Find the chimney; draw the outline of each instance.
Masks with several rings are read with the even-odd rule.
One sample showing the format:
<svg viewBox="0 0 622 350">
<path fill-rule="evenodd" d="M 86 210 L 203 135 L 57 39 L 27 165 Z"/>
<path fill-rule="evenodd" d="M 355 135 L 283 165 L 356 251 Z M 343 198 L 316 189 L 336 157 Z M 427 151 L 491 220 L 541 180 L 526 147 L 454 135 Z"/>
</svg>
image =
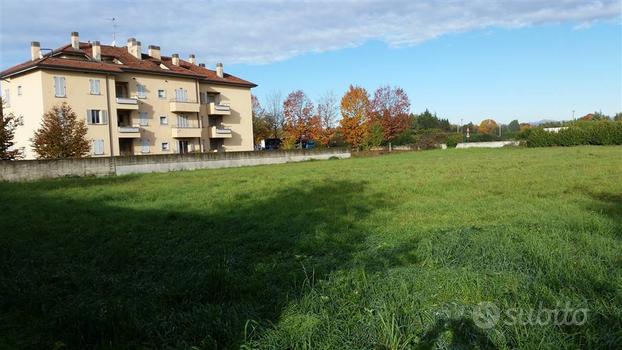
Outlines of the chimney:
<svg viewBox="0 0 622 350">
<path fill-rule="evenodd" d="M 133 56 L 138 59 L 141 59 L 142 57 L 141 47 L 141 43 L 134 38 L 129 38 L 127 42 L 127 44 L 128 52 Z"/>
<path fill-rule="evenodd" d="M 172 54 L 172 64 L 176 66 L 179 66 L 179 55 L 177 54 Z"/>
<path fill-rule="evenodd" d="M 159 46 L 151 45 L 148 48 L 148 55 L 155 59 L 160 60 L 161 60 L 161 51 Z"/>
<path fill-rule="evenodd" d="M 223 78 L 224 76 L 224 71 L 223 64 L 221 63 L 217 63 L 216 66 L 216 75 L 217 73 L 218 77 Z"/>
<path fill-rule="evenodd" d="M 80 42 L 79 37 L 79 33 L 77 32 L 72 32 L 71 35 L 71 44 L 73 49 L 75 50 L 79 50 L 79 44 Z"/>
<path fill-rule="evenodd" d="M 31 60 L 33 60 L 33 61 L 38 59 L 42 57 L 41 56 L 40 42 L 36 41 L 32 41 L 34 42 L 31 42 Z"/>
<path fill-rule="evenodd" d="M 93 41 L 92 44 L 92 55 L 95 60 L 100 61 L 101 61 L 101 49 L 100 42 L 98 41 Z"/>
<path fill-rule="evenodd" d="M 142 59 L 142 53 L 141 42 L 139 41 L 137 41 L 135 47 L 136 52 L 135 53 L 135 57 L 140 60 Z"/>
<path fill-rule="evenodd" d="M 199 63 L 199 67 L 205 68 L 206 67 L 205 63 Z"/>
</svg>

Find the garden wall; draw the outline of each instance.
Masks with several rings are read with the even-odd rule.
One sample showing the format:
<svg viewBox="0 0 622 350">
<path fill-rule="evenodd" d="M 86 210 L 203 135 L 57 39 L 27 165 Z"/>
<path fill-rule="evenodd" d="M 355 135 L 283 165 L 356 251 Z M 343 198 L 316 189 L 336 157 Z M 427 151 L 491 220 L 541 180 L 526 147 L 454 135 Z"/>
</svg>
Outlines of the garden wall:
<svg viewBox="0 0 622 350">
<path fill-rule="evenodd" d="M 69 176 L 97 176 L 120 175 L 135 173 L 164 172 L 170 171 L 234 167 L 284 163 L 311 160 L 322 160 L 334 157 L 343 159 L 351 157 L 350 151 L 346 149 L 334 148 L 336 149 L 310 150 L 263 151 L 215 153 L 156 155 L 133 156 L 127 157 L 107 157 L 55 160 L 34 160 L 0 161 L 0 181 L 24 181 Z"/>
</svg>

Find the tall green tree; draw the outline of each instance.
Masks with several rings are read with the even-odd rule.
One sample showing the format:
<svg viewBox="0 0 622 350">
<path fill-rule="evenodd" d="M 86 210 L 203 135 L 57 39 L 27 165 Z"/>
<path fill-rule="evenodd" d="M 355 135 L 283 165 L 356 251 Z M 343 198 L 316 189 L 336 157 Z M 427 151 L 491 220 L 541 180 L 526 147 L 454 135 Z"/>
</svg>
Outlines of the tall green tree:
<svg viewBox="0 0 622 350">
<path fill-rule="evenodd" d="M 513 120 L 509 123 L 508 127 L 508 131 L 513 132 L 513 133 L 516 132 L 520 131 L 520 125 L 518 120 Z"/>
<path fill-rule="evenodd" d="M 265 111 L 261 105 L 258 99 L 255 95 L 251 95 L 252 117 L 253 131 L 253 135 L 254 141 L 256 145 L 263 139 L 270 138 L 272 135 L 272 130 L 270 122 L 267 120 Z"/>
<path fill-rule="evenodd" d="M 63 103 L 54 107 L 44 115 L 40 128 L 34 134 L 33 141 L 33 148 L 40 158 L 47 159 L 74 158 L 80 158 L 89 154 L 90 150 L 90 144 L 86 137 L 87 131 L 86 123 L 81 119 L 79 119 L 75 113 L 67 103 Z"/>
<path fill-rule="evenodd" d="M 22 156 L 19 150 L 13 149 L 14 143 L 14 136 L 16 128 L 21 124 L 21 120 L 12 113 L 7 113 L 6 116 L 4 112 L 5 106 L 4 101 L 0 96 L 0 160 L 12 160 L 20 158 Z"/>
</svg>

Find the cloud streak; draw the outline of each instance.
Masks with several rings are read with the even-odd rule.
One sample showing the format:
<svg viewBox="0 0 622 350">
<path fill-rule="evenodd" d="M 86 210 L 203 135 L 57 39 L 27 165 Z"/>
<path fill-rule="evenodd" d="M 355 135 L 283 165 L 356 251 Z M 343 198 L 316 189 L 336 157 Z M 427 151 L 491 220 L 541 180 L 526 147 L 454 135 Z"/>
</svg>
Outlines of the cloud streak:
<svg viewBox="0 0 622 350">
<path fill-rule="evenodd" d="M 151 44 L 160 45 L 165 54 L 180 53 L 184 57 L 194 52 L 203 61 L 210 62 L 223 61 L 229 63 L 269 63 L 312 52 L 321 52 L 360 45 L 369 40 L 379 40 L 395 47 L 414 45 L 443 35 L 490 27 L 510 28 L 551 23 L 567 22 L 579 25 L 620 17 L 622 2 L 618 0 L 584 1 L 574 0 L 498 0 L 346 1 L 221 1 L 199 2 L 171 0 L 95 1 L 16 1 L 0 0 L 2 13 L 0 41 L 4 66 L 27 57 L 29 41 L 40 40 L 44 47 L 55 47 L 68 42 L 70 31 L 79 31 L 83 40 L 98 40 L 104 43 L 112 42 L 112 26 L 108 18 L 118 18 L 117 43 L 124 46 L 127 37 L 135 37 L 143 43 L 143 48 Z"/>
</svg>

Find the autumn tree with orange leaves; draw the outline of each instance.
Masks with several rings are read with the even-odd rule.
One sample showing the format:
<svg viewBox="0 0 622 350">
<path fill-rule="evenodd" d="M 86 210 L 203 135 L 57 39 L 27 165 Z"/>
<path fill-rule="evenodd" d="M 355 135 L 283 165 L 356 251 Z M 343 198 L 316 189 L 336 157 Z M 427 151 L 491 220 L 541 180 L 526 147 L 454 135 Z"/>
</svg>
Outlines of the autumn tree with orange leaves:
<svg viewBox="0 0 622 350">
<path fill-rule="evenodd" d="M 408 96 L 402 88 L 398 87 L 383 86 L 376 90 L 370 104 L 372 112 L 372 118 L 374 122 L 379 124 L 382 128 L 384 141 L 390 141 L 410 127 L 410 102 Z"/>
<path fill-rule="evenodd" d="M 490 119 L 484 119 L 480 124 L 478 129 L 479 133 L 490 134 L 495 134 L 496 131 L 498 127 L 498 125 L 494 120 Z"/>
<path fill-rule="evenodd" d="M 313 103 L 302 90 L 297 90 L 289 94 L 283 104 L 284 126 L 285 139 L 284 144 L 291 145 L 303 140 L 312 140 L 317 139 L 321 132 L 321 126 L 320 119 L 316 113 Z"/>
<path fill-rule="evenodd" d="M 368 93 L 364 88 L 356 86 L 350 85 L 349 89 L 342 98 L 340 106 L 342 117 L 340 121 L 340 131 L 343 138 L 351 147 L 356 148 L 360 147 L 366 136 L 368 131 L 370 119 L 370 102 Z"/>
</svg>

